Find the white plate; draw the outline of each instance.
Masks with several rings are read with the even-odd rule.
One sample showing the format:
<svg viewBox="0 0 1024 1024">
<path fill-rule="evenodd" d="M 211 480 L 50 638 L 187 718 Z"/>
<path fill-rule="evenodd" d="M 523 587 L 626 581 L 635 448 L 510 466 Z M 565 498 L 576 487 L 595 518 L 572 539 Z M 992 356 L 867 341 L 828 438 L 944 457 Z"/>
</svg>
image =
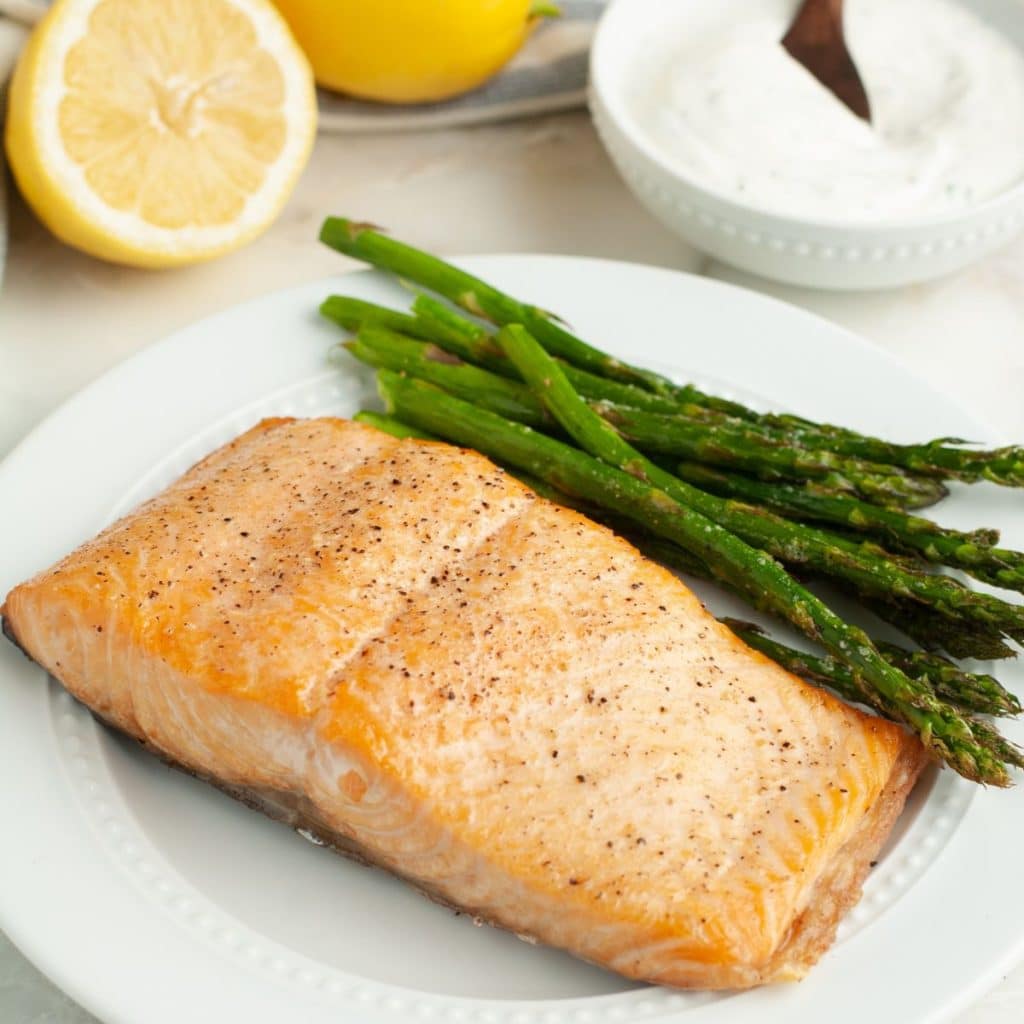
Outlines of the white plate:
<svg viewBox="0 0 1024 1024">
<path fill-rule="evenodd" d="M 836 945 L 804 983 L 735 995 L 688 994 L 637 986 L 544 947 L 532 947 L 431 904 L 389 877 L 342 860 L 162 764 L 106 731 L 8 643 L 0 646 L 0 822 L 0 923 L 31 959 L 69 993 L 110 1024 L 246 1021 L 252 1024 L 431 1020 L 505 1024 L 565 1024 L 649 1020 L 863 1024 L 864 1020 L 915 1022 L 943 1020 L 990 985 L 1024 949 L 1024 924 L 1016 892 L 1024 825 L 1024 790 L 985 793 L 943 772 L 911 806 Z M 369 392 L 367 374 L 329 366 L 324 355 L 340 335 L 315 314 L 319 301 L 332 290 L 404 305 L 409 296 L 375 273 L 360 273 L 271 295 L 188 328 L 119 367 L 66 404 L 30 436 L 0 468 L 0 593 L 52 561 L 262 415 L 352 413 Z M 902 438 L 949 434 L 979 437 L 985 428 L 878 351 L 822 320 L 728 285 L 641 266 L 543 256 L 494 256 L 467 260 L 464 265 L 564 315 L 597 344 L 633 360 L 664 366 L 729 391 Z M 1015 496 L 980 486 L 944 505 L 943 519 L 1010 526 Z M 1011 668 L 1005 676 L 1020 689 L 1021 672 Z"/>
</svg>

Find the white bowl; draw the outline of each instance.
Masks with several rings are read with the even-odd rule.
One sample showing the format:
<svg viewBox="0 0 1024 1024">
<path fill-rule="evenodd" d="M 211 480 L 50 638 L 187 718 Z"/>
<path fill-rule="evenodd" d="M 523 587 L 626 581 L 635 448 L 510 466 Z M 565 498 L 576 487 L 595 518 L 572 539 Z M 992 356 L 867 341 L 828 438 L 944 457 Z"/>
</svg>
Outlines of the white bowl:
<svg viewBox="0 0 1024 1024">
<path fill-rule="evenodd" d="M 794 217 L 739 203 L 700 184 L 673 167 L 637 124 L 628 99 L 638 64 L 650 59 L 661 41 L 670 38 L 686 39 L 700 23 L 743 19 L 744 0 L 615 0 L 603 16 L 596 33 L 591 56 L 590 106 L 597 129 L 614 163 L 636 196 L 656 217 L 689 242 L 718 259 L 757 274 L 798 285 L 851 290 L 892 287 L 921 281 L 960 269 L 1009 241 L 1024 228 L 1024 183 L 965 211 L 901 221 L 859 225 Z M 1024 5 L 1017 0 L 972 0 L 969 7 L 1024 49 Z"/>
</svg>

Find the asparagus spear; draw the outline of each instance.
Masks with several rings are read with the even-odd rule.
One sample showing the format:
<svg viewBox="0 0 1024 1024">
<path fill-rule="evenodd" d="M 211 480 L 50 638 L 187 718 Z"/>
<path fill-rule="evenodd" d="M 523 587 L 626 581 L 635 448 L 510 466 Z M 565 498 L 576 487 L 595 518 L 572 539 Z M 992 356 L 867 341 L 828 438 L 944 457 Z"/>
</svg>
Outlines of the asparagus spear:
<svg viewBox="0 0 1024 1024">
<path fill-rule="evenodd" d="M 820 657 L 788 647 L 769 637 L 756 625 L 725 617 L 723 622 L 742 640 L 791 672 L 817 684 L 829 687 L 849 702 L 867 703 L 884 716 L 899 720 L 890 702 L 881 696 L 865 702 L 862 689 L 850 667 L 833 657 Z M 1007 711 L 1000 700 L 994 704 L 983 695 L 954 686 L 947 686 L 945 678 L 931 679 L 922 673 L 940 698 L 956 703 L 974 713 L 1016 714 L 1018 711 Z M 1005 746 L 1000 745 L 1001 754 L 1007 762 L 1018 767 L 1024 767 L 1024 754 L 1013 745 L 1004 740 Z M 982 724 L 972 720 L 972 730 L 985 732 Z"/>
<path fill-rule="evenodd" d="M 754 549 L 694 510 L 673 500 L 655 485 L 545 435 L 454 398 L 426 382 L 405 378 L 386 370 L 379 373 L 377 382 L 391 412 L 406 422 L 457 443 L 472 446 L 498 460 L 540 477 L 563 491 L 602 505 L 677 543 L 698 556 L 717 577 L 770 605 L 775 611 L 858 669 L 866 692 L 872 686 L 895 703 L 901 720 L 915 730 L 933 754 L 967 777 L 999 786 L 1010 784 L 1006 769 L 991 749 L 991 739 L 981 744 L 972 730 L 971 723 L 883 659 L 863 631 L 844 622 L 819 599 L 797 583 L 772 558 Z M 635 472 L 639 467 L 627 459 L 626 466 Z M 610 428 L 604 425 L 616 441 L 624 444 Z M 560 384 L 572 392 L 563 375 Z"/>
<path fill-rule="evenodd" d="M 686 419 L 679 415 L 666 415 L 604 402 L 596 410 L 604 419 L 613 424 L 622 436 L 644 451 L 740 469 L 774 479 L 779 477 L 816 479 L 836 475 L 849 481 L 853 488 L 870 501 L 901 504 L 916 507 L 940 500 L 947 492 L 938 481 L 910 476 L 901 469 L 840 456 L 826 450 L 794 447 L 736 425 L 725 423 L 710 424 Z"/>
<path fill-rule="evenodd" d="M 793 416 L 760 413 L 741 404 L 709 395 L 690 385 L 679 385 L 663 376 L 611 357 L 576 337 L 547 312 L 517 300 L 477 278 L 429 254 L 384 235 L 371 226 L 340 218 L 326 218 L 320 233 L 321 241 L 337 250 L 414 281 L 441 294 L 468 311 L 502 324 L 521 323 L 533 332 L 544 346 L 553 354 L 595 374 L 634 385 L 652 393 L 692 403 L 761 425 L 784 428 L 791 433 L 791 441 L 820 448 L 826 441 L 839 454 L 901 466 L 919 472 L 968 481 L 987 480 L 1007 486 L 1024 486 L 1024 447 L 1012 447 L 986 451 L 947 447 L 939 442 L 908 446 L 895 445 L 854 431 Z"/>
<path fill-rule="evenodd" d="M 401 439 L 438 440 L 433 435 L 404 423 L 396 418 L 363 409 L 354 416 L 353 420 L 375 428 L 394 437 Z"/>
<path fill-rule="evenodd" d="M 981 451 L 944 447 L 944 442 L 965 443 L 958 439 L 946 439 L 914 445 L 899 445 L 836 427 L 818 426 L 794 416 L 746 412 L 750 418 L 739 418 L 705 404 L 708 396 L 689 385 L 677 386 L 672 398 L 567 366 L 562 366 L 579 393 L 588 399 L 604 400 L 632 409 L 668 415 L 747 432 L 771 443 L 826 452 L 835 457 L 844 457 L 898 467 L 923 475 L 971 482 L 984 478 L 1014 486 L 1024 484 L 1024 447 Z M 421 293 L 413 303 L 413 311 L 432 339 L 444 347 L 461 346 L 455 350 L 463 359 L 507 375 L 510 371 L 489 331 L 432 297 Z M 936 492 L 936 500 L 944 494 Z"/>
<path fill-rule="evenodd" d="M 489 331 L 432 296 L 422 293 L 415 299 L 412 308 L 422 328 L 431 332 L 431 339 L 468 361 L 506 376 L 517 377 L 515 370 Z M 610 401 L 655 412 L 676 413 L 680 407 L 677 399 L 660 396 L 635 385 L 600 376 L 561 360 L 560 365 L 578 391 L 589 399 Z M 704 410 L 715 416 L 725 416 L 712 410 Z"/>
<path fill-rule="evenodd" d="M 384 327 L 418 339 L 433 340 L 429 333 L 425 333 L 421 322 L 417 317 L 366 301 L 351 297 L 338 295 L 331 295 L 321 303 L 319 310 L 320 314 L 348 330 L 354 332 L 365 326 Z"/>
<path fill-rule="evenodd" d="M 562 366 L 579 393 L 588 398 L 613 402 L 617 405 L 751 431 L 769 441 L 830 452 L 834 455 L 899 467 L 925 475 L 971 481 L 985 478 L 1015 486 L 1024 484 L 1024 448 L 1007 448 L 985 451 L 945 447 L 947 443 L 965 444 L 961 439 L 947 438 L 914 445 L 896 444 L 831 425 L 820 425 L 796 416 L 761 413 L 729 402 L 730 413 L 707 401 L 710 397 L 690 385 L 675 385 L 672 397 L 665 397 L 638 387 L 577 370 L 576 375 L 566 366 Z M 456 352 L 464 359 L 506 375 L 510 372 L 490 332 L 431 296 L 421 293 L 413 303 L 413 310 L 422 325 L 431 328 L 430 338 L 445 347 L 469 340 L 470 346 Z"/>
<path fill-rule="evenodd" d="M 431 342 L 473 365 L 510 378 L 517 379 L 515 370 L 488 330 L 431 296 L 420 292 L 413 304 L 414 317 L 382 306 L 342 296 L 332 296 L 321 305 L 321 313 L 355 334 L 364 328 L 387 328 L 410 338 Z M 607 400 L 662 412 L 675 412 L 679 406 L 675 400 L 662 398 L 640 388 L 596 375 L 563 362 L 563 369 L 580 392 L 589 398 Z"/>
<path fill-rule="evenodd" d="M 491 334 L 486 329 L 430 295 L 419 293 L 413 303 L 412 310 L 424 330 L 428 330 L 435 342 L 467 361 L 504 376 L 516 378 L 515 371 Z"/>
<path fill-rule="evenodd" d="M 960 438 L 942 438 L 915 444 L 898 444 L 843 428 L 815 423 L 787 414 L 760 413 L 747 408 L 742 415 L 729 414 L 701 403 L 699 398 L 686 402 L 667 400 L 650 401 L 650 396 L 641 399 L 633 392 L 607 398 L 621 405 L 734 429 L 743 429 L 770 442 L 802 448 L 828 451 L 838 456 L 898 467 L 918 475 L 971 483 L 985 480 L 1011 487 L 1024 486 L 1024 446 L 1008 446 L 987 450 L 959 447 L 969 443 Z"/>
<path fill-rule="evenodd" d="M 551 428 L 553 421 L 541 402 L 520 380 L 488 372 L 480 365 L 485 360 L 494 363 L 493 353 L 474 352 L 467 336 L 443 349 L 434 342 L 423 342 L 385 328 L 371 325 L 360 327 L 355 339 L 342 344 L 356 358 L 370 366 L 406 373 L 442 387 L 451 394 L 496 413 L 537 428 Z M 571 382 L 583 372 L 565 365 L 563 369 Z M 515 369 L 502 352 L 498 357 L 515 374 Z M 475 357 L 473 362 L 463 362 L 463 355 Z M 428 330 L 437 337 L 438 333 L 432 324 Z"/>
<path fill-rule="evenodd" d="M 561 361 L 560 365 L 577 391 L 588 400 L 611 402 L 618 406 L 679 417 L 710 425 L 719 425 L 757 435 L 755 439 L 776 447 L 789 440 L 783 432 L 762 427 L 758 422 L 739 419 L 702 403 L 708 397 L 689 385 L 677 386 L 676 397 L 669 398 L 649 392 L 637 386 L 602 377 Z M 514 371 L 489 331 L 432 296 L 420 293 L 412 305 L 424 336 L 467 361 L 506 376 L 515 376 Z M 918 481 L 914 496 L 895 495 L 893 503 L 896 507 L 921 507 L 945 497 L 945 489 L 931 482 Z M 818 479 L 840 492 L 853 490 L 837 473 L 819 473 Z M 829 435 L 822 435 L 821 444 L 816 446 L 829 453 L 831 442 Z M 876 486 L 874 496 L 879 501 L 884 495 Z M 883 473 L 892 475 L 887 466 Z"/>
<path fill-rule="evenodd" d="M 715 461 L 750 468 L 749 462 L 758 463 L 758 452 L 767 452 L 767 461 L 779 464 L 791 463 L 809 467 L 819 481 L 821 493 L 855 491 L 841 473 L 844 463 L 876 502 L 886 502 L 897 507 L 921 507 L 945 495 L 942 486 L 930 481 L 915 481 L 900 472 L 877 466 L 880 475 L 862 470 L 854 461 L 842 459 L 827 451 L 807 453 L 783 444 L 778 435 L 766 430 L 758 435 L 756 423 L 738 424 L 735 419 L 691 403 L 684 404 L 563 364 L 563 369 L 579 393 L 590 400 L 614 402 L 608 413 L 614 417 L 618 407 L 626 406 L 622 413 L 628 416 L 633 408 L 682 417 L 681 429 L 691 434 L 691 444 L 713 454 L 719 451 L 718 444 L 730 431 L 740 437 L 739 454 L 726 445 Z M 320 308 L 325 315 L 353 332 L 367 326 L 391 328 L 409 337 L 429 340 L 468 362 L 508 377 L 515 372 L 488 331 L 431 296 L 420 294 L 414 303 L 415 317 L 357 299 L 332 295 Z M 1015 586 L 1012 574 L 999 579 L 987 574 L 981 578 L 998 585 Z M 656 443 L 662 444 L 660 427 L 656 423 L 647 430 L 655 429 Z M 973 536 L 971 543 L 985 543 L 980 531 Z M 1001 563 L 991 568 L 1005 570 L 1011 567 Z M 771 473 L 766 467 L 760 466 L 761 473 Z"/>
<path fill-rule="evenodd" d="M 673 394 L 677 386 L 667 378 L 646 369 L 631 366 L 591 346 L 559 324 L 551 315 L 538 307 L 523 303 L 468 273 L 429 254 L 391 238 L 370 225 L 330 216 L 321 227 L 320 240 L 343 254 L 362 260 L 436 292 L 473 314 L 490 319 L 500 324 L 521 323 L 534 330 L 551 352 L 580 367 L 610 378 L 636 384 L 656 393 Z"/>
<path fill-rule="evenodd" d="M 420 294 L 414 302 L 416 337 L 427 339 L 472 364 L 506 376 L 515 376 L 515 371 L 488 331 L 431 296 Z M 735 431 L 736 421 L 712 410 L 691 404 L 684 404 L 649 393 L 637 387 L 600 377 L 562 362 L 562 368 L 579 393 L 589 399 L 698 419 L 705 414 L 713 424 L 723 423 Z M 813 470 L 822 493 L 856 493 L 856 489 L 837 469 L 844 462 L 827 453 L 820 459 L 754 437 L 753 454 L 741 442 L 739 454 L 727 448 L 718 461 L 744 465 L 757 461 L 757 451 L 766 451 L 775 465 L 800 464 Z M 880 473 L 867 472 L 847 460 L 847 465 L 875 501 L 888 501 L 896 507 L 928 505 L 945 495 L 945 489 L 934 482 L 908 480 L 902 473 L 879 467 Z M 367 326 L 393 326 L 400 330 L 405 324 L 393 310 L 335 296 L 331 317 L 352 331 Z M 705 446 L 706 451 L 715 452 L 717 447 L 712 433 Z M 770 475 L 771 470 L 762 464 L 760 471 Z M 463 392 L 456 391 L 462 397 L 473 398 Z M 698 427 L 697 437 L 705 436 Z M 346 304 L 353 303 L 351 313 Z"/>
<path fill-rule="evenodd" d="M 345 348 L 359 360 L 371 366 L 409 374 L 434 384 L 460 397 L 471 398 L 492 411 L 518 421 L 541 427 L 549 426 L 554 422 L 533 395 L 520 382 L 501 377 L 466 363 L 431 343 L 416 342 L 383 328 L 366 327 L 352 340 L 345 343 Z"/>
<path fill-rule="evenodd" d="M 658 403 L 625 395 L 620 398 L 608 397 L 612 401 L 639 409 L 747 431 L 770 442 L 807 449 L 828 451 L 838 456 L 893 466 L 918 475 L 970 483 L 986 480 L 1005 486 L 1015 487 L 1024 486 L 1024 447 L 1016 446 L 986 449 L 958 447 L 970 443 L 958 438 L 943 438 L 915 444 L 899 444 L 834 426 L 815 424 L 790 415 L 779 415 L 748 410 L 744 416 L 730 415 L 700 403 L 699 399 L 688 402 L 675 402 L 675 409 L 668 408 L 665 399 Z"/>
<path fill-rule="evenodd" d="M 491 366 L 500 359 L 509 364 L 505 356 L 493 356 L 490 335 L 485 337 L 483 354 L 474 349 L 475 342 L 467 334 L 443 350 L 436 344 L 421 342 L 381 327 L 367 326 L 360 329 L 356 344 L 346 343 L 353 355 L 370 365 L 413 374 L 434 383 L 459 397 L 534 426 L 544 426 L 551 421 L 540 403 L 521 382 L 490 373 L 476 365 L 460 362 L 461 357 L 483 355 Z M 696 427 L 692 455 L 734 464 L 768 475 L 787 474 L 791 476 L 815 474 L 830 491 L 842 486 L 870 492 L 876 499 L 885 498 L 898 504 L 930 502 L 945 490 L 935 481 L 917 481 L 881 467 L 856 464 L 822 455 L 771 445 L 747 444 L 742 438 L 734 442 L 715 433 L 718 427 Z M 563 365 L 567 378 L 585 395 L 593 390 L 589 374 Z M 622 407 L 595 402 L 594 408 L 610 415 Z M 432 324 L 430 329 L 436 336 L 440 333 Z"/>
<path fill-rule="evenodd" d="M 978 549 L 978 558 L 993 550 L 999 539 L 998 530 L 983 528 L 966 532 L 943 527 L 929 519 L 826 492 L 814 485 L 770 483 L 692 462 L 676 463 L 677 475 L 695 485 L 720 495 L 763 504 L 799 518 L 830 522 L 852 530 L 877 536 L 893 543 L 919 549 L 938 540 L 946 541 L 950 547 L 967 545 Z M 1024 557 L 1024 553 L 1010 552 L 1014 556 Z"/>
<path fill-rule="evenodd" d="M 945 439 L 910 445 L 902 445 L 839 429 L 789 423 L 788 417 L 762 415 L 757 422 L 770 429 L 781 430 L 779 436 L 793 443 L 816 447 L 827 446 L 836 453 L 900 466 L 917 473 L 971 483 L 986 480 L 1003 486 L 1016 487 L 1024 486 L 1024 447 L 1012 446 L 986 450 L 949 446 L 967 443 L 959 439 Z"/>
<path fill-rule="evenodd" d="M 780 427 L 792 433 L 791 441 L 820 448 L 827 440 L 831 448 L 848 456 L 900 465 L 913 470 L 971 481 L 985 479 L 1007 486 L 1024 486 L 1024 448 L 1014 446 L 987 452 L 947 447 L 939 442 L 902 447 L 850 430 L 792 415 L 764 414 L 735 402 L 709 395 L 690 385 L 679 385 L 663 376 L 611 357 L 576 337 L 547 312 L 517 300 L 469 274 L 429 254 L 387 236 L 370 226 L 342 218 L 326 218 L 320 233 L 321 241 L 337 250 L 414 281 L 442 295 L 468 311 L 502 324 L 520 323 L 530 329 L 551 353 L 598 375 L 632 384 L 652 393 L 687 402 L 768 427 Z"/>
<path fill-rule="evenodd" d="M 928 679 L 936 693 L 954 703 L 977 712 L 997 716 L 1015 716 L 1021 712 L 1021 705 L 1017 697 L 1005 689 L 997 679 L 989 674 L 968 672 L 950 660 L 934 653 L 923 651 L 910 651 L 891 643 L 881 642 L 876 645 L 886 659 L 906 674 Z"/>
<path fill-rule="evenodd" d="M 345 342 L 344 347 L 357 358 L 371 366 L 405 372 L 438 385 L 454 395 L 510 418 L 538 427 L 550 426 L 552 421 L 541 403 L 519 379 L 508 376 L 517 372 L 499 348 L 497 356 L 487 348 L 478 349 L 468 335 L 439 342 L 443 330 L 440 321 L 429 321 L 423 330 L 435 339 L 423 342 L 386 328 L 370 324 L 360 328 L 354 341 Z M 625 386 L 598 378 L 565 364 L 560 364 L 571 382 L 582 384 L 581 392 L 586 393 L 590 380 L 601 381 L 596 390 L 605 392 L 604 385 Z M 498 361 L 504 364 L 505 376 L 483 369 L 483 365 L 495 365 Z M 484 331 L 485 345 L 492 345 L 491 336 Z"/>
<path fill-rule="evenodd" d="M 906 599 L 862 593 L 853 588 L 853 592 L 860 603 L 880 619 L 894 627 L 925 649 L 931 651 L 944 650 L 954 658 L 970 658 L 989 661 L 1016 657 L 1016 652 L 1004 640 L 1000 629 L 976 622 L 962 621 L 935 614 L 928 607 Z"/>
<path fill-rule="evenodd" d="M 965 532 L 942 527 L 930 520 L 891 509 L 887 509 L 846 496 L 822 495 L 803 487 L 778 483 L 769 483 L 687 462 L 676 466 L 676 474 L 688 482 L 712 493 L 764 506 L 788 517 L 829 522 L 877 536 L 898 550 L 912 551 L 931 562 L 957 568 L 987 583 L 1024 592 L 1024 553 L 992 546 L 998 541 L 998 532 L 987 529 Z"/>
</svg>

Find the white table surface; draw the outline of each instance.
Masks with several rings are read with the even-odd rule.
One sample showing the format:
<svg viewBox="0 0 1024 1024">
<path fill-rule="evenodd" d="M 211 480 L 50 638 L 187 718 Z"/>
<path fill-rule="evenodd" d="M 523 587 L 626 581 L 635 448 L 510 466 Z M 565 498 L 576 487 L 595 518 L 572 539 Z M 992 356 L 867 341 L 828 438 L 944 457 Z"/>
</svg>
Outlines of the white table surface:
<svg viewBox="0 0 1024 1024">
<path fill-rule="evenodd" d="M 350 215 L 382 224 L 430 249 L 448 253 L 527 251 L 595 255 L 662 265 L 722 278 L 782 297 L 850 327 L 895 354 L 1011 437 L 1024 438 L 1024 240 L 955 277 L 901 291 L 845 295 L 774 285 L 711 262 L 660 227 L 632 199 L 605 157 L 583 113 L 501 126 L 417 135 L 320 138 L 310 166 L 279 221 L 264 237 L 238 253 L 208 265 L 160 273 L 129 270 L 100 263 L 58 244 L 12 196 L 8 263 L 0 297 L 0 457 L 65 398 L 111 366 L 184 324 L 269 290 L 339 272 L 347 264 L 314 240 L 321 220 L 327 212 Z M 94 1020 L 55 990 L 0 935 L 0 1020 L 7 1024 L 81 1024 Z M 1024 1019 L 1024 966 L 958 1020 L 958 1024 L 1017 1024 Z"/>
</svg>

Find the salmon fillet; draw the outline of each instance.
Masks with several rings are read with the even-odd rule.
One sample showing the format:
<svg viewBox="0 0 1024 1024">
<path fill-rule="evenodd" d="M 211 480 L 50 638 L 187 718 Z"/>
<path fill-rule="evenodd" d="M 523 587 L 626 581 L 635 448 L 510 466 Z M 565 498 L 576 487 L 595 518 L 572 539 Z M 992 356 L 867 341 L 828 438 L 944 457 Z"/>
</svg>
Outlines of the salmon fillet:
<svg viewBox="0 0 1024 1024">
<path fill-rule="evenodd" d="M 480 455 L 443 444 L 397 439 L 344 419 L 267 420 L 201 462 L 171 487 L 6 597 L 5 628 L 21 647 L 98 715 L 173 762 L 316 832 L 342 849 L 397 873 L 435 897 L 532 939 L 558 946 L 632 978 L 684 987 L 735 988 L 800 977 L 829 945 L 924 762 L 922 746 L 904 731 L 813 689 L 746 646 L 712 618 L 683 583 L 606 529 L 535 496 Z"/>
</svg>

